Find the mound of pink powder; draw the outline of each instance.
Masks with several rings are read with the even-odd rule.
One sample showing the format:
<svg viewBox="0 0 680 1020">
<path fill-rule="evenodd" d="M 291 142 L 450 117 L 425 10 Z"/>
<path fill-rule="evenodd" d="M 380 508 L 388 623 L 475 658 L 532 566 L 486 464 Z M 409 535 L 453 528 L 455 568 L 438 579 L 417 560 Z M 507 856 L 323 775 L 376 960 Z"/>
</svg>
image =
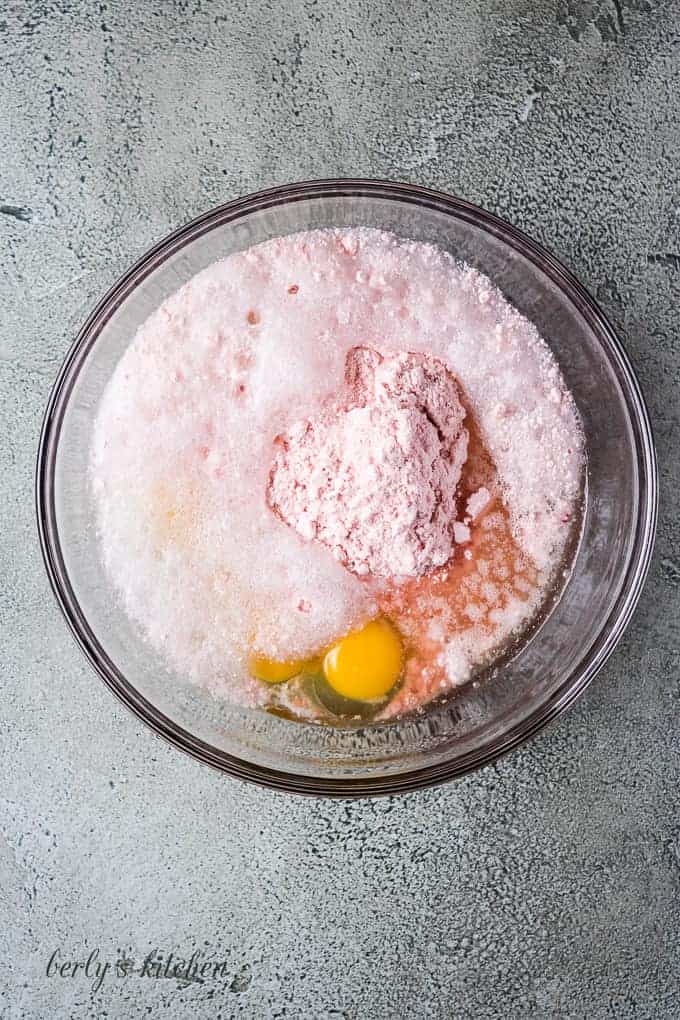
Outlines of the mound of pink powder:
<svg viewBox="0 0 680 1020">
<path fill-rule="evenodd" d="M 354 574 L 387 577 L 420 576 L 449 561 L 453 551 L 457 485 L 467 456 L 468 433 L 463 424 L 465 415 L 455 379 L 440 360 L 423 354 L 399 353 L 385 356 L 365 346 L 349 349 L 345 363 L 345 400 L 325 408 L 317 418 L 301 420 L 277 437 L 277 453 L 268 483 L 267 500 L 273 511 L 305 539 L 321 542 Z"/>
</svg>

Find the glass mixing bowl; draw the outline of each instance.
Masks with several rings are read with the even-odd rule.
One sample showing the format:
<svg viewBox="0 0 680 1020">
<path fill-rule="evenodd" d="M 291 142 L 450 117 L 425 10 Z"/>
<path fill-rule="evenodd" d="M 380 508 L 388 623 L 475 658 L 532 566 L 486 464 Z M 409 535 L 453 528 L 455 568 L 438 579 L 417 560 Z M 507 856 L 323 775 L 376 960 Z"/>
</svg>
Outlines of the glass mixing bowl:
<svg viewBox="0 0 680 1020">
<path fill-rule="evenodd" d="M 204 214 L 156 245 L 114 285 L 86 321 L 68 354 L 50 397 L 40 441 L 36 484 L 40 540 L 51 583 L 69 626 L 90 662 L 112 691 L 156 732 L 197 759 L 235 776 L 283 790 L 329 796 L 368 795 L 411 790 L 457 777 L 495 759 L 530 737 L 572 704 L 610 655 L 632 614 L 648 568 L 656 523 L 657 473 L 650 424 L 638 384 L 622 346 L 592 297 L 554 257 L 513 227 L 465 201 L 415 186 L 359 180 L 331 180 L 286 186 L 234 201 Z M 207 265 L 233 252 L 274 237 L 312 228 L 361 225 L 382 228 L 412 239 L 434 243 L 487 274 L 515 306 L 534 323 L 553 350 L 578 406 L 587 439 L 587 498 L 582 535 L 569 581 L 549 614 L 508 659 L 447 703 L 400 721 L 344 729 L 300 723 L 225 703 L 170 673 L 122 612 L 101 566 L 87 472 L 89 446 L 98 402 L 117 362 L 139 326 L 164 299 Z"/>
</svg>

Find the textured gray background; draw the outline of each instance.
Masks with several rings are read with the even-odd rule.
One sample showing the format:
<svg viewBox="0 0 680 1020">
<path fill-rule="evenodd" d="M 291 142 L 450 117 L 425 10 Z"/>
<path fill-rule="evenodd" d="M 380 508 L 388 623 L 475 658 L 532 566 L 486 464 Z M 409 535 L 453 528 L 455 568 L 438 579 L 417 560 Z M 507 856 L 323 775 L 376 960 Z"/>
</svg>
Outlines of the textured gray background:
<svg viewBox="0 0 680 1020">
<path fill-rule="evenodd" d="M 11 1018 L 135 1017 L 372 1018 L 676 1018 L 680 1013 L 679 653 L 680 552 L 678 423 L 680 370 L 679 3 L 638 0 L 408 0 L 277 0 L 6 3 L 0 5 L 0 378 L 1 382 L 0 553 L 1 568 L 0 1015 Z M 656 557 L 639 610 L 617 653 L 574 711 L 511 758 L 457 784 L 400 799 L 349 803 L 288 799 L 213 774 L 163 744 L 118 706 L 80 658 L 56 609 L 39 560 L 33 517 L 32 474 L 40 419 L 52 379 L 83 315 L 123 268 L 168 231 L 211 205 L 258 188 L 297 179 L 343 174 L 399 178 L 451 190 L 507 217 L 553 249 L 593 290 L 623 334 L 648 396 L 661 458 L 662 512 Z M 57 945 L 73 960 L 96 948 L 110 961 L 123 952 L 138 962 L 153 948 L 226 960 L 224 977 L 187 986 L 168 978 L 108 977 L 96 994 L 84 978 L 46 977 L 47 960 Z"/>
</svg>

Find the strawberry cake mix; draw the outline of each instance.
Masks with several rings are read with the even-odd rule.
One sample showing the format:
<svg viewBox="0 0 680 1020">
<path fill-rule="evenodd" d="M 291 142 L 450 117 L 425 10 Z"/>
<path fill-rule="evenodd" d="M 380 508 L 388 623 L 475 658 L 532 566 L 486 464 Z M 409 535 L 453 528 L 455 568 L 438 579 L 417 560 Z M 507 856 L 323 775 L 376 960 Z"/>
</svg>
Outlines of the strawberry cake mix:
<svg viewBox="0 0 680 1020">
<path fill-rule="evenodd" d="M 165 301 L 132 338 L 103 395 L 92 442 L 91 475 L 104 565 L 126 612 L 175 673 L 209 689 L 215 696 L 312 720 L 384 719 L 419 710 L 478 675 L 526 633 L 563 582 L 580 515 L 584 451 L 577 411 L 552 354 L 533 325 L 517 312 L 487 278 L 435 247 L 367 228 L 315 230 L 272 240 L 209 266 Z"/>
</svg>

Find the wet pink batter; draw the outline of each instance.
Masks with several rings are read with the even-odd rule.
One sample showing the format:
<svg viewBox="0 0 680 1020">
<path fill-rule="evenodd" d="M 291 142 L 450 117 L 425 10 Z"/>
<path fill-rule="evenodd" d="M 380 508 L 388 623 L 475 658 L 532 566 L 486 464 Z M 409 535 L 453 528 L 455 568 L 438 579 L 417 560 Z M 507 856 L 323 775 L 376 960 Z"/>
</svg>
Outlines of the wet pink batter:
<svg viewBox="0 0 680 1020">
<path fill-rule="evenodd" d="M 131 339 L 103 394 L 94 429 L 91 474 L 104 566 L 124 609 L 177 677 L 190 679 L 224 698 L 251 705 L 269 703 L 272 690 L 248 675 L 248 657 L 254 652 L 278 660 L 306 659 L 380 612 L 392 613 L 410 646 L 422 650 L 412 661 L 413 683 L 391 704 L 408 710 L 464 680 L 530 623 L 564 562 L 568 525 L 578 509 L 584 445 L 576 410 L 554 358 L 534 326 L 514 309 L 489 279 L 435 247 L 367 228 L 317 230 L 276 239 L 233 255 L 205 269 L 162 303 Z"/>
</svg>

